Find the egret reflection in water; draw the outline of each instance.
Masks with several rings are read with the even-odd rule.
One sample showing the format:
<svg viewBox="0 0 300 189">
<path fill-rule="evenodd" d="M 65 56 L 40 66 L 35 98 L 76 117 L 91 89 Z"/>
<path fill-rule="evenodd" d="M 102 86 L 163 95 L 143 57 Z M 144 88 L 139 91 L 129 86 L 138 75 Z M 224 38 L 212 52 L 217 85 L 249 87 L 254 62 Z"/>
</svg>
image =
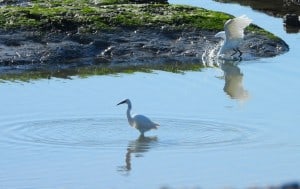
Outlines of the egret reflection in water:
<svg viewBox="0 0 300 189">
<path fill-rule="evenodd" d="M 236 62 L 223 62 L 220 66 L 224 73 L 225 84 L 223 89 L 230 97 L 234 99 L 245 100 L 249 98 L 249 94 L 247 90 L 244 88 L 243 83 L 243 74 L 238 66 Z"/>
<path fill-rule="evenodd" d="M 129 173 L 130 170 L 131 172 L 132 166 L 132 156 L 134 153 L 135 157 L 142 157 L 144 153 L 149 151 L 151 147 L 155 146 L 154 145 L 158 140 L 159 139 L 155 136 L 151 137 L 148 137 L 140 135 L 138 139 L 129 142 L 125 156 L 125 165 L 119 167 L 118 171 L 123 172 Z"/>
<path fill-rule="evenodd" d="M 238 65 L 241 60 L 242 59 L 236 60 L 228 60 L 222 59 L 216 56 L 216 54 L 218 49 L 219 48 L 215 47 L 213 49 L 209 49 L 206 53 L 202 58 L 203 64 L 208 66 L 212 66 L 219 67 L 224 72 L 224 76 L 221 78 L 224 78 L 225 82 L 224 89 L 223 87 L 224 92 L 230 96 L 231 98 L 241 100 L 247 100 L 249 97 L 249 92 L 244 88 L 243 83 L 243 76 L 244 76 Z"/>
</svg>

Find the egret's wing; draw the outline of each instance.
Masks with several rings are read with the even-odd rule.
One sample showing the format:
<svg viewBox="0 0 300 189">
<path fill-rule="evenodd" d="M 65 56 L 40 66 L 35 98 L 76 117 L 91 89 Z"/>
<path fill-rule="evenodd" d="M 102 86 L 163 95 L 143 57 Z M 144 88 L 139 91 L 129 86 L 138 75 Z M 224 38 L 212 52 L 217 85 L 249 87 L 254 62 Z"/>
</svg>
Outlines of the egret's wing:
<svg viewBox="0 0 300 189">
<path fill-rule="evenodd" d="M 226 22 L 224 26 L 225 31 L 227 40 L 228 39 L 242 39 L 244 36 L 244 29 L 253 21 L 246 16 L 247 15 L 242 15 L 242 16 L 231 19 Z"/>
<path fill-rule="evenodd" d="M 134 115 L 133 119 L 134 119 L 135 122 L 139 125 L 141 125 L 146 128 L 151 129 L 152 129 L 158 126 L 159 125 L 153 122 L 147 117 L 143 115 L 141 115 L 137 114 L 139 115 Z"/>
</svg>

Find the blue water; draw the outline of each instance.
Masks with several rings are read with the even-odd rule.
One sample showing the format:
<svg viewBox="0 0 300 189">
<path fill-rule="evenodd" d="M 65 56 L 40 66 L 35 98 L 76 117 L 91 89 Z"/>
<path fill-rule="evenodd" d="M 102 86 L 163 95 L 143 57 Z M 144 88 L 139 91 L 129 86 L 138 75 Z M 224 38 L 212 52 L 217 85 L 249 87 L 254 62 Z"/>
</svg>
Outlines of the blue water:
<svg viewBox="0 0 300 189">
<path fill-rule="evenodd" d="M 258 25 L 274 33 L 284 39 L 290 47 L 290 51 L 278 57 L 242 62 L 238 66 L 226 68 L 226 74 L 219 68 L 208 68 L 201 71 L 194 71 L 178 74 L 164 72 L 125 74 L 89 77 L 85 79 L 74 77 L 70 80 L 56 79 L 25 82 L 5 82 L 0 84 L 0 96 L 1 102 L 0 115 L 0 188 L 35 189 L 87 188 L 91 189 L 108 188 L 159 188 L 163 187 L 180 188 L 223 188 L 227 187 L 242 188 L 256 186 L 278 185 L 287 182 L 300 180 L 300 138 L 300 112 L 299 99 L 300 93 L 299 34 L 286 34 L 283 28 L 281 19 L 271 17 L 244 7 L 234 5 L 203 1 L 187 1 L 173 0 L 172 3 L 189 4 L 227 12 L 237 16 L 247 14 Z M 145 134 L 148 138 L 141 140 L 137 131 L 128 126 L 125 113 L 127 105 L 115 106 L 124 98 L 130 98 L 133 104 L 133 112 L 145 114 L 162 126 L 158 129 Z"/>
</svg>

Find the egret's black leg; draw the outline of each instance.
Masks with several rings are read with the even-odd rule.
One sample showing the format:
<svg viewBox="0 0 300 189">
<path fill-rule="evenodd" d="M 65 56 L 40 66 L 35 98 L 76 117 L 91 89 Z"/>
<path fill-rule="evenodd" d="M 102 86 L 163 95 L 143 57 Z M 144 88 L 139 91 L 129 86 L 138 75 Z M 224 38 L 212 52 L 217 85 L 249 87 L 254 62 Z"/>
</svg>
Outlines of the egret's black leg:
<svg viewBox="0 0 300 189">
<path fill-rule="evenodd" d="M 145 136 L 144 137 L 144 132 L 141 132 L 140 134 L 140 138 L 144 138 Z"/>
<path fill-rule="evenodd" d="M 242 57 L 240 55 L 239 58 L 238 62 L 241 62 L 242 61 Z"/>
<path fill-rule="evenodd" d="M 239 52 L 239 57 L 241 57 L 243 53 L 237 48 L 237 52 Z"/>
<path fill-rule="evenodd" d="M 234 48 L 233 47 L 234 53 L 230 55 L 233 56 L 238 52 L 240 52 Z"/>
</svg>

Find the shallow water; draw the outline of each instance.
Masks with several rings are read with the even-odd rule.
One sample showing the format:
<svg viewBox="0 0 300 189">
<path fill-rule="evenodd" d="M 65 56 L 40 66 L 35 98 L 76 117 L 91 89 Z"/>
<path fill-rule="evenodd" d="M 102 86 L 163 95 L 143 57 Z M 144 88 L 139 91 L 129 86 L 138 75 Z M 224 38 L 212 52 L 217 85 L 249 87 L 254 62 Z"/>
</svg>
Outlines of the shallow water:
<svg viewBox="0 0 300 189">
<path fill-rule="evenodd" d="M 283 38 L 290 45 L 290 51 L 283 55 L 273 58 L 242 62 L 238 65 L 224 65 L 222 69 L 212 68 L 180 74 L 158 71 L 151 73 L 122 74 L 111 76 L 95 76 L 84 78 L 40 80 L 29 82 L 5 82 L 0 84 L 0 96 L 2 108 L 0 108 L 0 151 L 2 157 L 0 163 L 0 188 L 96 188 L 159 188 L 165 186 L 179 188 L 186 187 L 223 188 L 228 186 L 238 188 L 273 185 L 291 181 L 299 181 L 300 169 L 300 141 L 299 137 L 300 127 L 299 84 L 300 80 L 299 47 L 300 34 L 285 34 L 280 19 L 270 17 L 240 6 L 203 1 L 189 1 L 190 4 L 227 12 L 237 16 L 246 13 L 257 24 Z M 125 113 L 127 106 L 115 106 L 125 98 L 131 98 L 133 105 L 133 111 L 147 115 L 162 126 L 157 130 L 146 133 L 147 138 L 139 138 L 138 132 L 128 126 Z M 185 1 L 173 0 L 174 3 L 188 3 Z"/>
</svg>

